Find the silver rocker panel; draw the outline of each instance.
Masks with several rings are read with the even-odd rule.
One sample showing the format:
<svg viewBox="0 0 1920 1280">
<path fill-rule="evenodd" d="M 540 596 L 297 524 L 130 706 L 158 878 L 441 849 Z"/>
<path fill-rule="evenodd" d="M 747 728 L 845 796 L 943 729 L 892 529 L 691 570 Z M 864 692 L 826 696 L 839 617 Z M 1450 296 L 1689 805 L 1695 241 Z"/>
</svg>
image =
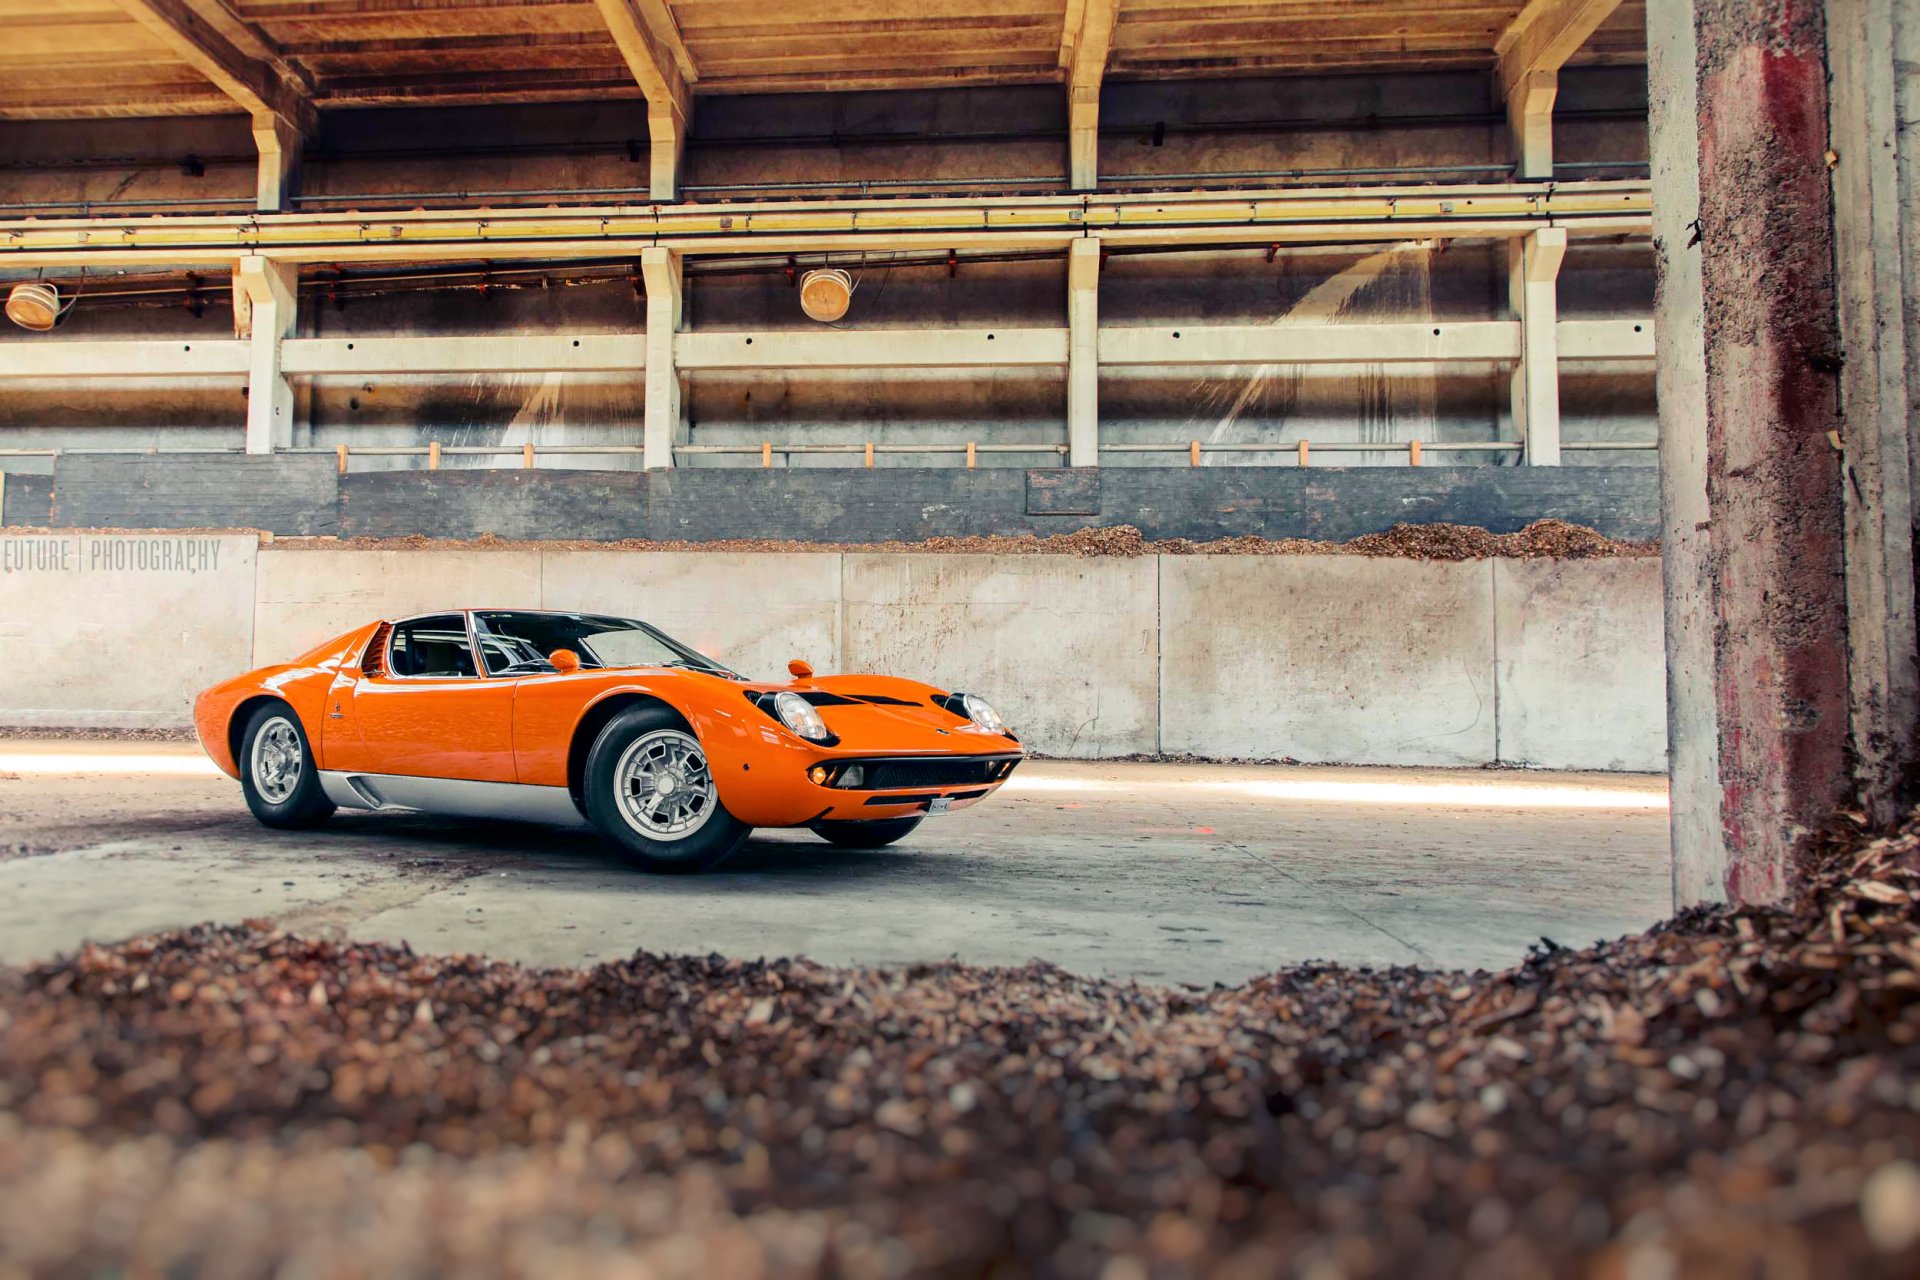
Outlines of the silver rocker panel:
<svg viewBox="0 0 1920 1280">
<path fill-rule="evenodd" d="M 454 816 L 502 819 L 577 826 L 587 822 L 565 787 L 321 770 L 318 774 L 323 791 L 332 802 L 343 808 L 377 811 L 404 810 Z"/>
</svg>

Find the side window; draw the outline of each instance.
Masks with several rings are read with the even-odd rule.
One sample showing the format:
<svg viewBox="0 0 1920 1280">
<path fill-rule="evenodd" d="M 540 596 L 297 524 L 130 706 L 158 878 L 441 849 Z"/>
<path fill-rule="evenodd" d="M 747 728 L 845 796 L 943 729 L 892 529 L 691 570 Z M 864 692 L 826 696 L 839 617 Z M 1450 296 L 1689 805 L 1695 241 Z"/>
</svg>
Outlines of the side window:
<svg viewBox="0 0 1920 1280">
<path fill-rule="evenodd" d="M 390 673 L 400 677 L 473 677 L 477 675 L 463 614 L 451 614 L 411 620 L 395 626 L 390 647 Z"/>
</svg>

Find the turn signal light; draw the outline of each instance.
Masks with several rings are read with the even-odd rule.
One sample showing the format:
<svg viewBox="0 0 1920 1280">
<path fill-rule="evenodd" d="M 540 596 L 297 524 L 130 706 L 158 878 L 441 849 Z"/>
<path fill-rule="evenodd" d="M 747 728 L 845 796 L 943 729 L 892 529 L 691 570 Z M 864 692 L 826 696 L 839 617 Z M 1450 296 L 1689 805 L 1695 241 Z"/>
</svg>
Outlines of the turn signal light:
<svg viewBox="0 0 1920 1280">
<path fill-rule="evenodd" d="M 828 769 L 823 765 L 815 765 L 809 769 L 808 774 L 810 781 L 817 785 L 825 785 L 829 775 Z"/>
</svg>

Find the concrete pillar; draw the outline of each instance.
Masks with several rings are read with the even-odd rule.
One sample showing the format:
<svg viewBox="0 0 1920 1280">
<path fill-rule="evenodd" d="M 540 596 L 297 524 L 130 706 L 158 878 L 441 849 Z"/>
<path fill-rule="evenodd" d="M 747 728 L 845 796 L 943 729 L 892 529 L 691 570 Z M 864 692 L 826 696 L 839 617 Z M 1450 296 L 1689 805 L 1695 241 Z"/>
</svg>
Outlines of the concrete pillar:
<svg viewBox="0 0 1920 1280">
<path fill-rule="evenodd" d="M 1901 181 L 1900 147 L 1916 145 L 1902 138 L 1896 26 L 1914 43 L 1920 16 L 1894 0 L 1826 0 L 1830 104 L 1829 113 L 1838 319 L 1844 357 L 1839 374 L 1853 748 L 1861 800 L 1873 819 L 1884 824 L 1899 816 L 1915 775 L 1920 707 L 1920 668 L 1916 667 L 1913 474 L 1914 368 L 1908 328 L 1915 306 L 1906 284 L 1913 279 L 1914 206 Z"/>
<path fill-rule="evenodd" d="M 1516 178 L 1525 181 L 1544 181 L 1553 179 L 1552 120 L 1558 85 L 1558 73 L 1550 70 L 1534 70 L 1521 75 L 1507 91 L 1505 105 L 1516 164 Z"/>
<path fill-rule="evenodd" d="M 256 208 L 260 211 L 288 211 L 291 207 L 291 197 L 296 193 L 298 176 L 303 153 L 304 139 L 296 128 L 281 117 L 273 115 L 255 115 L 252 120 L 252 132 L 258 153 L 258 168 Z"/>
<path fill-rule="evenodd" d="M 297 318 L 297 268 L 251 255 L 240 259 L 235 275 L 236 325 L 250 343 L 245 449 L 250 454 L 267 454 L 293 443 L 294 399 L 292 388 L 281 370 L 282 341 L 293 334 Z"/>
<path fill-rule="evenodd" d="M 649 103 L 647 116 L 649 137 L 649 198 L 655 201 L 670 202 L 678 199 L 678 179 L 685 149 L 688 121 L 678 106 L 672 102 Z"/>
<path fill-rule="evenodd" d="M 1071 242 L 1068 267 L 1069 302 L 1068 403 L 1068 466 L 1091 467 L 1099 465 L 1098 374 L 1098 283 L 1100 268 L 1100 241 L 1095 237 L 1084 237 Z"/>
<path fill-rule="evenodd" d="M 1832 215 L 1827 170 L 1826 50 L 1820 6 L 1812 0 L 1652 0 L 1650 80 L 1659 259 L 1656 290 L 1668 625 L 1677 674 L 1670 680 L 1676 886 L 1682 901 L 1766 901 L 1784 895 L 1805 840 L 1850 796 L 1847 641 L 1840 456 L 1828 436 L 1839 427 Z"/>
<path fill-rule="evenodd" d="M 1069 89 L 1070 189 L 1074 191 L 1093 191 L 1097 185 L 1098 157 L 1098 133 L 1100 89 L 1097 84 L 1092 86 L 1074 86 Z"/>
<path fill-rule="evenodd" d="M 682 257 L 677 251 L 655 246 L 642 249 L 641 261 L 647 309 L 643 465 L 648 469 L 673 467 L 673 449 L 681 434 L 681 400 L 674 339 L 680 327 L 682 311 Z"/>
<path fill-rule="evenodd" d="M 1511 396 L 1514 426 L 1524 447 L 1524 461 L 1530 465 L 1561 465 L 1561 450 L 1557 312 L 1557 277 L 1567 246 L 1567 233 L 1563 228 L 1547 227 L 1508 241 L 1511 308 L 1521 325 L 1521 356 L 1513 371 Z"/>
<path fill-rule="evenodd" d="M 1706 385 L 1703 284 L 1699 252 L 1690 243 L 1700 210 L 1694 17 L 1690 0 L 1657 0 L 1648 7 L 1652 179 L 1660 195 L 1652 208 L 1658 284 L 1656 360 L 1662 523 L 1669 772 L 1674 906 L 1725 902 L 1727 857 L 1720 817 L 1718 719 L 1715 689 L 1715 579 L 1710 569 L 1713 535 L 1707 498 Z"/>
</svg>

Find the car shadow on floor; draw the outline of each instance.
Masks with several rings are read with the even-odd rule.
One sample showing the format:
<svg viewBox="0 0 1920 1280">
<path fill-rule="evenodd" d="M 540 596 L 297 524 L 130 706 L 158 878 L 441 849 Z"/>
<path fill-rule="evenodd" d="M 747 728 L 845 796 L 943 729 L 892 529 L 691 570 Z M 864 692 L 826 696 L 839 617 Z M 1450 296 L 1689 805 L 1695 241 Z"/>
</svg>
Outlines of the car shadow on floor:
<svg viewBox="0 0 1920 1280">
<path fill-rule="evenodd" d="M 340 837 L 343 851 L 379 858 L 427 858 L 481 862 L 489 869 L 515 866 L 565 872 L 618 872 L 632 877 L 635 889 L 726 883 L 746 877 L 796 877 L 832 882 L 929 869 L 929 860 L 913 851 L 910 838 L 900 846 L 876 850 L 857 850 L 838 847 L 805 833 L 755 834 L 723 865 L 701 875 L 651 875 L 628 865 L 591 830 L 498 820 L 468 819 L 409 814 L 341 814 L 314 833 Z"/>
</svg>

